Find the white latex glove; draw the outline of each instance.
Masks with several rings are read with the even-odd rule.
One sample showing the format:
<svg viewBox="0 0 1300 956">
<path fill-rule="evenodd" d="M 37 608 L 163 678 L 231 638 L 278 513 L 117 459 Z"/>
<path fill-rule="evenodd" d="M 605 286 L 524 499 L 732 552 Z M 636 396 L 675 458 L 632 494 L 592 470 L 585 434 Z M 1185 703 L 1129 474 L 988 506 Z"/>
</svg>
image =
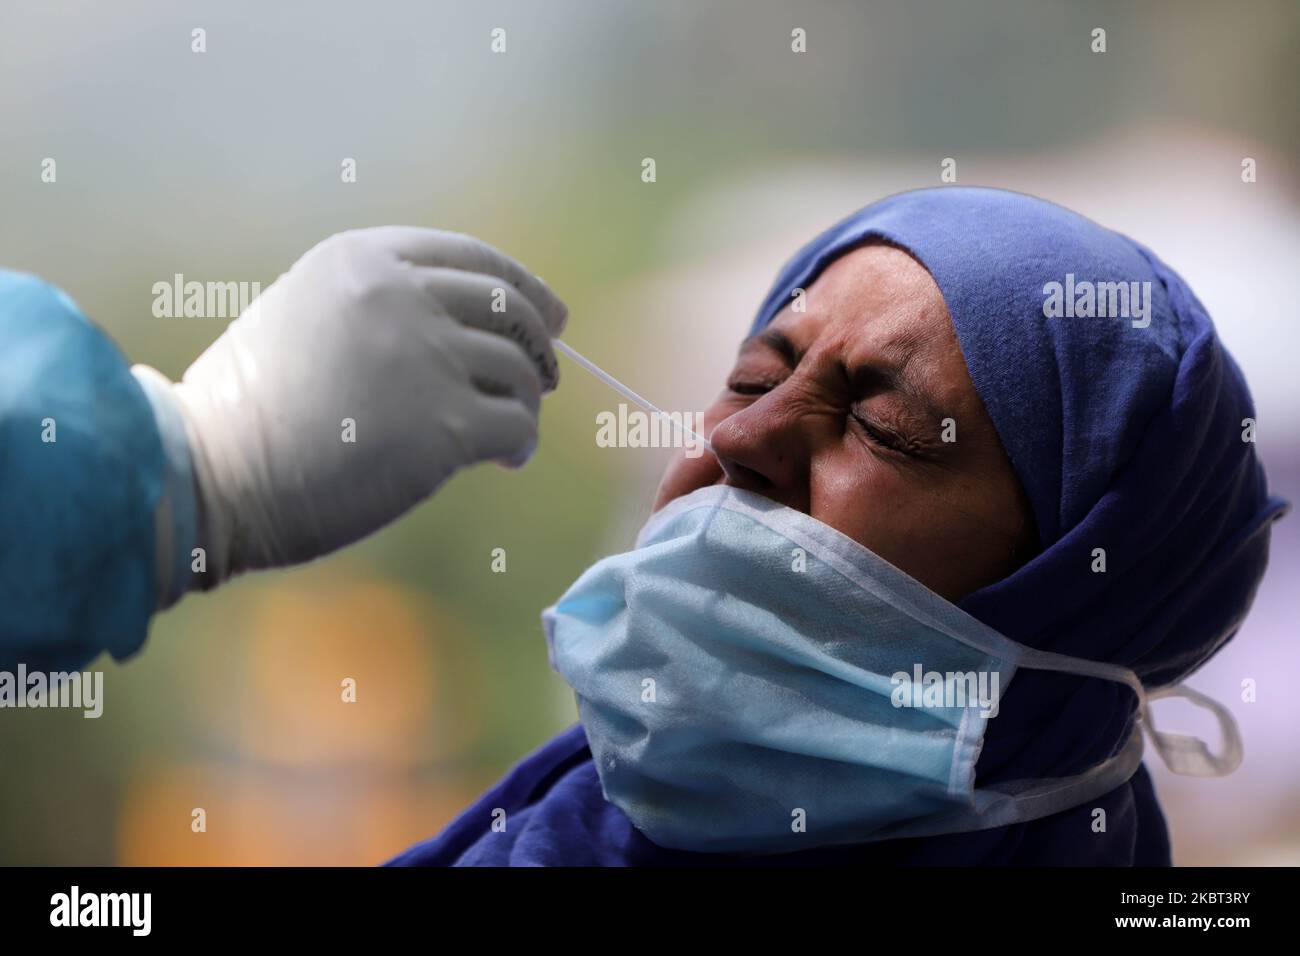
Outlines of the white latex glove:
<svg viewBox="0 0 1300 956">
<path fill-rule="evenodd" d="M 557 383 L 557 363 L 549 341 L 565 324 L 567 308 L 540 280 L 503 254 L 469 236 L 418 228 L 391 226 L 339 233 L 314 247 L 264 291 L 192 365 L 175 386 L 152 369 L 134 369 L 154 405 L 162 433 L 182 422 L 195 488 L 197 546 L 206 549 L 207 571 L 184 583 L 204 590 L 243 570 L 281 566 L 313 559 L 368 535 L 426 498 L 460 467 L 490 459 L 521 465 L 536 447 L 540 398 Z M 159 579 L 164 607 L 178 596 L 178 582 Z M 160 547 L 187 548 L 183 543 L 160 531 Z M 188 551 L 172 564 L 187 572 Z"/>
</svg>

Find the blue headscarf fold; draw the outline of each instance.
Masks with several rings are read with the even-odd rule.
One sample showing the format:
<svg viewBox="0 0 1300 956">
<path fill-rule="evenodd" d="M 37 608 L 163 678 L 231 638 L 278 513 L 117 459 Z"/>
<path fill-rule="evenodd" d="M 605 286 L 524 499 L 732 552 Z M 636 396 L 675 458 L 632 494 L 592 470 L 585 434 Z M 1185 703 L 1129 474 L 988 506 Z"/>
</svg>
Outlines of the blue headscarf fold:
<svg viewBox="0 0 1300 956">
<path fill-rule="evenodd" d="M 1051 203 L 1002 190 L 948 187 L 899 194 L 867 207 L 815 238 L 785 266 L 760 309 L 752 330 L 763 327 L 834 260 L 869 241 L 883 240 L 906 249 L 929 270 L 946 301 L 969 373 L 1027 495 L 1039 532 L 1041 551 L 1011 576 L 962 600 L 963 609 L 1014 639 L 1040 649 L 1129 666 L 1151 687 L 1177 682 L 1195 670 L 1237 632 L 1266 566 L 1270 524 L 1287 506 L 1269 495 L 1253 441 L 1242 440 L 1255 414 L 1246 384 L 1200 302 L 1176 273 L 1140 244 Z M 981 782 L 1074 773 L 1116 751 L 1135 717 L 1132 694 L 1117 684 L 1039 672 L 1018 674 L 990 731 L 979 766 Z M 1095 549 L 1104 549 L 1105 572 L 1094 571 Z M 1127 821 L 1141 827 L 1141 811 Z"/>
</svg>

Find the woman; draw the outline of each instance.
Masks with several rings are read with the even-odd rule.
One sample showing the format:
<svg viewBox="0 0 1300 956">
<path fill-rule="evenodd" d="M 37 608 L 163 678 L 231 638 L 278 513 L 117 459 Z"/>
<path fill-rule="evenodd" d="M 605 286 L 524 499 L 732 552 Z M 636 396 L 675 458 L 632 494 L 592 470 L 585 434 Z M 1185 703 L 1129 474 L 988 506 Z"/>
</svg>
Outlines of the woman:
<svg viewBox="0 0 1300 956">
<path fill-rule="evenodd" d="M 1176 771 L 1228 773 L 1239 758 L 1230 717 L 1199 695 L 1223 720 L 1227 752 L 1214 756 L 1197 740 L 1154 733 L 1145 699 L 1191 675 L 1238 630 L 1266 565 L 1270 524 L 1286 507 L 1269 496 L 1251 437 L 1254 413 L 1246 385 L 1199 302 L 1178 276 L 1144 247 L 1057 206 L 1013 192 L 948 187 L 896 195 L 856 213 L 807 245 L 780 273 L 705 424 L 716 457 L 677 458 L 666 473 L 639 548 L 591 567 L 545 617 L 553 664 L 575 690 L 582 722 L 526 759 L 438 836 L 405 852 L 394 863 L 446 865 L 801 865 L 815 863 L 1169 865 L 1166 824 L 1141 757 L 1141 727 Z"/>
</svg>

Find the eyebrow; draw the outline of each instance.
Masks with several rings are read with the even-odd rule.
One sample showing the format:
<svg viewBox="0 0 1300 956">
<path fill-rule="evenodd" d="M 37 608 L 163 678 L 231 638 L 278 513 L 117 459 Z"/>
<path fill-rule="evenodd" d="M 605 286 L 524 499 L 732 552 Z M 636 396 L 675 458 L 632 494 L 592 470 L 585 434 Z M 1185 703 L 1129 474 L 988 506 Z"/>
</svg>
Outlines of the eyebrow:
<svg viewBox="0 0 1300 956">
<path fill-rule="evenodd" d="M 870 363 L 853 367 L 845 367 L 846 374 L 851 382 L 859 384 L 866 380 L 909 398 L 936 420 L 943 417 L 929 394 L 918 384 L 906 365 L 896 368 Z M 758 344 L 764 345 L 780 354 L 792 369 L 800 362 L 806 350 L 798 348 L 788 336 L 777 328 L 769 326 L 743 342 L 739 351 L 742 355 Z"/>
</svg>

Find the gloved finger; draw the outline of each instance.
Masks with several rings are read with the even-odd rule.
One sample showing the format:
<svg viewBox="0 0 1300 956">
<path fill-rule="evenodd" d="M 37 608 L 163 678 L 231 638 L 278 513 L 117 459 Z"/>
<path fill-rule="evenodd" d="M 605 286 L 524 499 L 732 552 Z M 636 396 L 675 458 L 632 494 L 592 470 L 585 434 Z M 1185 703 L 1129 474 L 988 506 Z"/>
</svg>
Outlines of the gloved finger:
<svg viewBox="0 0 1300 956">
<path fill-rule="evenodd" d="M 475 430 L 472 439 L 475 460 L 495 460 L 508 467 L 519 467 L 526 463 L 535 451 L 538 443 L 538 421 L 536 413 L 519 401 L 507 397 L 478 394 L 473 399 Z"/>
<path fill-rule="evenodd" d="M 469 371 L 471 382 L 478 391 L 484 395 L 510 397 L 524 403 L 535 416 L 540 408 L 543 385 L 538 369 L 521 348 L 501 336 L 470 327 L 454 329 L 453 337 L 455 350 Z"/>
<path fill-rule="evenodd" d="M 401 258 L 417 266 L 450 268 L 497 277 L 521 293 L 539 313 L 550 336 L 559 336 L 567 320 L 568 308 L 540 278 L 534 275 L 513 258 L 469 235 L 409 226 L 384 226 L 371 229 L 381 243 Z"/>
<path fill-rule="evenodd" d="M 553 390 L 558 384 L 558 363 L 544 322 L 529 300 L 516 290 L 495 276 L 446 268 L 416 267 L 414 271 L 418 282 L 429 297 L 463 326 L 475 328 L 512 340 L 532 360 L 540 374 L 545 391 Z"/>
</svg>

